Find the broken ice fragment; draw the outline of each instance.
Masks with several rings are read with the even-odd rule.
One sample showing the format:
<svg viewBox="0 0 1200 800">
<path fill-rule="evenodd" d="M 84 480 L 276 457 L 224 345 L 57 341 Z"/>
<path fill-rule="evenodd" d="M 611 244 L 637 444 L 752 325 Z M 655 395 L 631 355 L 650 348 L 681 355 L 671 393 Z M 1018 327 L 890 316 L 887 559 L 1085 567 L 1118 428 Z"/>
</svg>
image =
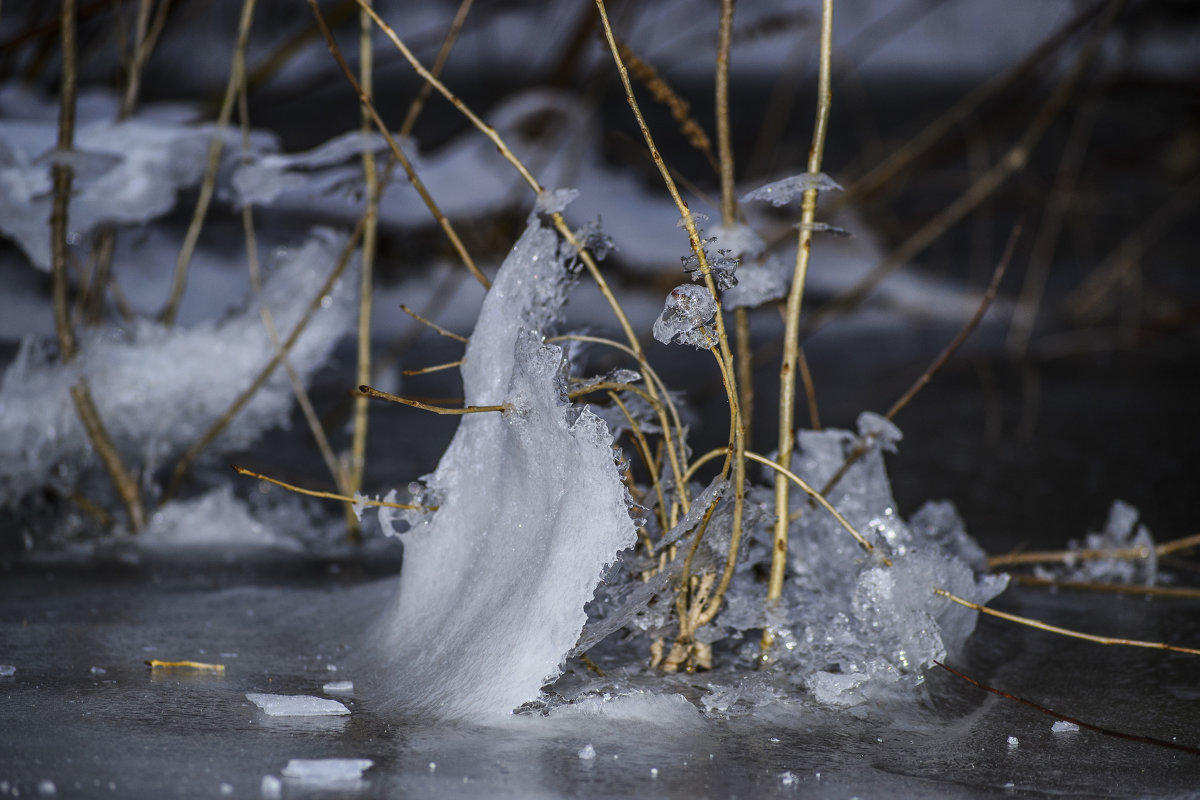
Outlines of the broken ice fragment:
<svg viewBox="0 0 1200 800">
<path fill-rule="evenodd" d="M 0 677 L 9 677 L 14 675 L 16 671 L 16 667 L 12 665 L 0 664 Z"/>
<path fill-rule="evenodd" d="M 354 685 L 352 681 L 335 681 L 323 684 L 323 691 L 329 694 L 351 694 L 354 690 Z"/>
<path fill-rule="evenodd" d="M 716 343 L 715 333 L 709 325 L 718 311 L 717 302 L 704 286 L 685 284 L 676 287 L 669 294 L 663 311 L 655 322 L 653 328 L 654 339 L 666 344 L 676 341 L 702 349 L 711 349 Z"/>
<path fill-rule="evenodd" d="M 375 763 L 369 759 L 325 758 L 323 759 L 290 759 L 282 774 L 284 778 L 311 784 L 337 784 L 358 781 L 364 772 Z"/>
<path fill-rule="evenodd" d="M 580 193 L 578 189 L 566 188 L 567 189 L 544 190 L 537 195 L 536 208 L 538 212 L 549 215 L 562 212 L 572 200 L 578 197 Z"/>
<path fill-rule="evenodd" d="M 583 747 L 578 752 L 578 757 L 582 760 L 591 760 L 596 758 L 596 752 L 593 745 L 589 743 Z"/>
<path fill-rule="evenodd" d="M 766 184 L 746 194 L 741 198 L 741 202 L 760 201 L 768 201 L 778 207 L 790 202 L 795 196 L 810 190 L 826 191 L 831 190 L 842 190 L 841 186 L 824 173 L 810 173 L 806 172 Z"/>
<path fill-rule="evenodd" d="M 282 781 L 274 775 L 264 775 L 261 781 L 260 790 L 262 797 L 266 800 L 276 800 L 282 797 Z"/>
<path fill-rule="evenodd" d="M 1081 729 L 1078 724 L 1062 720 L 1060 720 L 1053 723 L 1051 730 L 1055 733 L 1077 732 Z"/>
<path fill-rule="evenodd" d="M 279 695 L 259 693 L 247 693 L 246 697 L 269 716 L 337 716 L 350 714 L 349 710 L 340 702 L 324 698 L 301 695 Z"/>
</svg>

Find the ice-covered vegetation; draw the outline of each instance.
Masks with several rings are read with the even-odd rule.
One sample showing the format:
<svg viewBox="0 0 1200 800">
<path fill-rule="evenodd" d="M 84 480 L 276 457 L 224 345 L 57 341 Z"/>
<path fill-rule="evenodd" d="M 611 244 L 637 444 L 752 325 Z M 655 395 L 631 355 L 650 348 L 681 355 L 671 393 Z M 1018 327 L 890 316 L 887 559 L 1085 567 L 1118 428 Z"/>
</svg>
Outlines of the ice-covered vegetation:
<svg viewBox="0 0 1200 800">
<path fill-rule="evenodd" d="M 101 91 L 59 98 L 78 114 L 71 129 L 47 97 L 7 86 L 0 93 L 0 231 L 11 243 L 4 266 L 50 276 L 40 309 L 55 319 L 55 337 L 24 335 L 0 382 L 0 507 L 18 518 L 86 513 L 106 537 L 136 536 L 147 547 L 254 545 L 301 551 L 304 535 L 272 529 L 228 483 L 188 472 L 197 459 L 220 464 L 303 412 L 329 471 L 327 497 L 353 505 L 346 542 L 395 535 L 404 551 L 395 593 L 363 644 L 355 682 L 378 707 L 414 716 L 496 722 L 512 716 L 693 719 L 745 715 L 784 698 L 863 713 L 886 703 L 913 701 L 933 665 L 965 652 L 980 611 L 1008 586 L 948 500 L 929 501 L 904 518 L 893 495 L 884 460 L 903 439 L 893 419 L 910 394 L 885 415 L 862 412 L 854 431 L 801 424 L 796 408 L 816 398 L 801 345 L 801 325 L 811 321 L 804 293 L 823 292 L 854 304 L 881 282 L 873 324 L 895 322 L 908 312 L 973 329 L 994 298 L 910 271 L 905 262 L 933 240 L 927 236 L 892 264 L 854 211 L 830 207 L 842 187 L 822 165 L 830 106 L 831 6 L 820 20 L 817 121 L 806 164 L 791 164 L 792 177 L 738 186 L 729 139 L 728 61 L 733 3 L 724 3 L 715 113 L 722 124 L 716 156 L 670 85 L 617 38 L 600 1 L 596 26 L 607 38 L 595 59 L 617 74 L 666 190 L 600 158 L 594 108 L 570 92 L 538 88 L 505 97 L 481 118 L 425 67 L 364 1 L 363 23 L 473 125 L 443 145 L 424 145 L 411 131 L 347 119 L 343 132 L 298 153 L 283 152 L 277 137 L 250 126 L 201 122 L 197 107 L 129 104 Z M 435 310 L 445 292 L 425 274 L 388 286 L 377 272 L 387 236 L 438 236 L 439 256 L 406 255 L 419 271 L 450 254 L 487 292 L 465 336 L 411 315 L 466 350 L 447 364 L 422 363 L 425 352 L 404 353 L 407 377 L 456 369 L 462 398 L 431 400 L 393 378 L 371 333 L 401 314 L 372 300 L 418 290 Z M 432 473 L 366 478 L 368 396 L 459 419 L 457 429 Z M 1133 507 L 1117 503 L 1105 528 L 1038 573 L 1043 580 L 1154 584 L 1157 548 Z M 158 315 L 120 293 L 121 282 L 175 270 L 174 288 L 205 247 L 210 258 L 250 270 L 238 300 L 179 324 L 176 295 Z M 642 81 L 719 171 L 719 203 L 685 195 L 662 160 L 628 74 Z M 340 356 L 354 362 L 355 396 L 321 420 L 308 394 L 320 369 Z M 706 369 L 722 403 L 702 416 L 655 368 L 677 360 L 688 373 Z M 345 704 L 320 697 L 246 694 L 267 715 L 349 715 Z M 469 254 L 490 231 L 468 235 L 463 224 L 502 213 L 522 232 L 478 264 Z M 357 780 L 372 761 L 288 766 L 285 778 Z M 747 441 L 756 405 L 778 413 L 780 433 L 763 455 Z M 755 349 L 781 363 L 777 397 L 755 396 Z M 238 244 L 207 242 L 193 253 L 210 198 Z M 698 694 L 678 674 L 710 673 Z M 232 80 L 223 105 L 227 117 L 242 86 Z M 378 450 L 405 451 L 410 440 L 388 438 Z M 600 263 L 615 246 L 625 272 Z M 573 322 L 566 311 L 572 296 L 587 304 Z M 720 442 L 710 453 L 692 452 L 700 439 Z M 357 83 L 370 86 L 366 53 Z M 347 356 L 358 312 L 357 352 Z M 241 50 L 231 71 L 245 81 Z M 172 217 L 192 213 L 186 232 Z"/>
</svg>

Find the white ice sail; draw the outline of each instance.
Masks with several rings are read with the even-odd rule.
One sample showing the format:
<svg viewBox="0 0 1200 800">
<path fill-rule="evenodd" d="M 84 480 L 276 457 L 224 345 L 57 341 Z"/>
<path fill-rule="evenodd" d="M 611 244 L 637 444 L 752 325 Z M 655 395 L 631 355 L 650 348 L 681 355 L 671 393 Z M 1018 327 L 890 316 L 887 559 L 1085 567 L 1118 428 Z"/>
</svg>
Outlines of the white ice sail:
<svg viewBox="0 0 1200 800">
<path fill-rule="evenodd" d="M 535 215 L 497 274 L 467 348 L 462 373 L 466 405 L 505 404 L 508 411 L 465 415 L 437 470 L 427 478 L 429 502 L 439 510 L 401 535 L 405 549 L 397 599 L 374 636 L 385 695 L 392 704 L 407 711 L 445 718 L 487 719 L 506 716 L 515 708 L 538 697 L 541 687 L 559 674 L 562 661 L 575 644 L 586 621 L 585 609 L 605 567 L 636 538 L 607 425 L 587 408 L 571 407 L 565 392 L 565 360 L 561 349 L 542 340 L 559 315 L 571 277 L 570 253 L 552 230 L 542 227 Z"/>
</svg>

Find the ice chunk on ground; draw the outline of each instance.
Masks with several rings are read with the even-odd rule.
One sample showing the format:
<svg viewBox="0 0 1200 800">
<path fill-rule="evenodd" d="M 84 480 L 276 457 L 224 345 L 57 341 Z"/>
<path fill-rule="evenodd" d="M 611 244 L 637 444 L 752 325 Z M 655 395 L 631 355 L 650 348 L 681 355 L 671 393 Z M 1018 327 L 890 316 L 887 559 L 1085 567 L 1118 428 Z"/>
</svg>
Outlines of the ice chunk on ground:
<svg viewBox="0 0 1200 800">
<path fill-rule="evenodd" d="M 282 695 L 259 693 L 247 693 L 246 697 L 269 716 L 338 716 L 351 714 L 349 710 L 340 702 L 325 698 L 301 695 Z"/>
<path fill-rule="evenodd" d="M 335 681 L 333 682 L 328 682 L 323 685 L 323 691 L 330 694 L 351 694 L 354 690 L 354 685 L 352 681 Z"/>
<path fill-rule="evenodd" d="M 15 675 L 16 669 L 15 665 L 0 664 L 0 677 L 10 677 Z"/>
<path fill-rule="evenodd" d="M 260 789 L 261 796 L 266 800 L 276 800 L 282 797 L 283 787 L 282 782 L 278 777 L 271 775 L 264 775 L 261 780 Z"/>
<path fill-rule="evenodd" d="M 253 517 L 245 503 L 234 496 L 232 485 L 226 484 L 203 495 L 184 501 L 175 501 L 160 507 L 152 516 L 147 527 L 136 539 L 136 546 L 153 548 L 170 547 L 203 547 L 218 546 L 242 548 L 267 547 L 296 551 L 304 549 L 299 541 L 279 534 Z"/>
<path fill-rule="evenodd" d="M 709 324 L 718 312 L 717 302 L 703 285 L 686 284 L 675 287 L 669 294 L 663 311 L 653 325 L 654 338 L 665 345 L 675 341 L 702 349 L 709 349 L 716 344 L 716 334 Z"/>
<path fill-rule="evenodd" d="M 82 478 L 102 471 L 76 412 L 69 390 L 81 378 L 87 378 L 99 415 L 126 463 L 155 467 L 177 458 L 213 424 L 276 353 L 267 335 L 256 302 L 220 321 L 207 321 L 189 329 L 169 328 L 145 320 L 124 331 L 103 328 L 81 337 L 78 358 L 68 367 L 51 357 L 49 345 L 27 338 L 0 383 L 0 505 L 10 504 L 49 485 L 68 494 Z M 265 283 L 260 298 L 272 311 L 281 336 L 287 336 L 334 265 L 345 237 L 330 231 L 317 231 L 298 249 L 280 254 L 277 267 Z M 324 307 L 317 312 L 290 352 L 291 363 L 305 380 L 324 362 L 342 336 L 351 329 L 355 316 L 353 282 L 344 276 Z M 268 427 L 286 422 L 293 403 L 291 384 L 279 368 L 210 447 L 211 454 L 248 446 Z"/>
<path fill-rule="evenodd" d="M 372 641 L 386 698 L 407 710 L 444 717 L 497 717 L 538 696 L 542 685 L 559 674 L 563 658 L 572 649 L 586 621 L 585 609 L 605 566 L 636 539 L 608 428 L 589 409 L 570 406 L 565 397 L 565 365 L 561 348 L 545 344 L 541 336 L 558 320 L 571 275 L 567 262 L 572 253 L 532 214 L 527 227 L 497 274 L 466 350 L 462 372 L 466 405 L 505 404 L 508 412 L 466 415 L 427 485 L 440 509 L 400 535 L 406 547 L 397 598 Z M 380 514 L 385 529 L 392 526 L 391 516 Z"/>
<path fill-rule="evenodd" d="M 323 758 L 321 759 L 290 759 L 282 774 L 283 778 L 309 784 L 336 784 L 358 781 L 366 770 L 373 766 L 373 760 L 348 758 Z"/>
<path fill-rule="evenodd" d="M 590 743 L 582 747 L 578 752 L 578 757 L 582 760 L 592 760 L 596 758 L 596 752 L 594 746 Z"/>
<path fill-rule="evenodd" d="M 1052 732 L 1055 733 L 1078 732 L 1080 729 L 1079 725 L 1074 723 L 1062 720 L 1055 721 L 1051 728 Z"/>
<path fill-rule="evenodd" d="M 769 183 L 743 195 L 740 202 L 767 201 L 777 207 L 789 203 L 798 195 L 810 190 L 826 191 L 831 190 L 842 190 L 841 186 L 824 173 L 810 173 L 806 172 Z"/>
</svg>

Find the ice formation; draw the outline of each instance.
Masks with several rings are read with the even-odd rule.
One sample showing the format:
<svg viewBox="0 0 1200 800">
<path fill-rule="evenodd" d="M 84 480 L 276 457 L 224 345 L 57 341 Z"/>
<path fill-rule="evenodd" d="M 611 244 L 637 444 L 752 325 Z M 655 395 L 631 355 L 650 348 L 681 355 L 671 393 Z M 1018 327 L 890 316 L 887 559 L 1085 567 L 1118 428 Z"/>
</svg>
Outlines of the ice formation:
<svg viewBox="0 0 1200 800">
<path fill-rule="evenodd" d="M 151 109 L 122 121 L 114 116 L 94 118 L 82 115 L 75 134 L 75 148 L 69 153 L 55 152 L 57 119 L 9 118 L 0 123 L 0 231 L 18 244 L 36 267 L 48 271 L 50 264 L 51 167 L 57 162 L 72 166 L 75 180 L 69 209 L 70 241 L 77 241 L 105 223 L 124 225 L 142 224 L 167 214 L 175 205 L 178 191 L 199 184 L 205 169 L 209 145 L 216 135 L 240 150 L 240 136 L 235 128 L 220 129 L 213 125 L 189 123 L 177 109 Z M 270 147 L 272 139 L 256 133 L 251 142 L 254 151 Z M 36 104 L 30 97 L 16 103 L 26 114 L 36 110 Z M 4 105 L 13 105 L 12 96 L 4 97 Z"/>
<path fill-rule="evenodd" d="M 563 350 L 542 340 L 558 318 L 571 277 L 571 257 L 552 230 L 541 226 L 535 214 L 497 274 L 467 348 L 462 373 L 466 405 L 505 404 L 507 411 L 465 415 L 437 470 L 426 478 L 425 496 L 440 509 L 401 534 L 405 550 L 396 601 L 373 638 L 387 699 L 409 711 L 441 717 L 501 717 L 538 696 L 542 685 L 555 677 L 586 622 L 585 608 L 606 565 L 634 541 L 635 532 L 606 425 L 587 408 L 572 407 L 566 399 Z M 397 519 L 381 513 L 385 527 L 397 533 Z"/>
<path fill-rule="evenodd" d="M 709 349 L 716 344 L 716 335 L 710 324 L 718 312 L 717 302 L 703 285 L 686 284 L 675 287 L 669 294 L 662 313 L 654 323 L 653 332 L 655 339 L 667 345 L 674 341 L 702 349 Z"/>
<path fill-rule="evenodd" d="M 377 153 L 388 148 L 387 142 L 382 135 L 352 131 L 336 137 L 309 151 L 290 155 L 276 153 L 254 154 L 234 170 L 231 181 L 236 204 L 269 204 L 286 191 L 297 190 L 317 190 L 321 183 L 313 178 L 320 177 L 322 168 L 338 166 L 367 152 Z M 411 143 L 401 139 L 398 143 L 404 148 L 406 157 L 413 158 Z M 333 173 L 337 177 L 343 177 L 340 172 Z"/>
<path fill-rule="evenodd" d="M 841 186 L 824 173 L 802 173 L 766 184 L 745 194 L 740 201 L 744 203 L 754 201 L 767 201 L 778 207 L 793 201 L 796 196 L 810 190 L 826 191 L 831 190 L 842 190 Z"/>
<path fill-rule="evenodd" d="M 817 488 L 825 485 L 857 447 L 863 453 L 825 497 L 876 546 L 877 556 L 867 556 L 830 514 L 811 506 L 803 493 L 792 494 L 792 509 L 801 514 L 791 531 L 789 552 L 791 579 L 785 592 L 786 613 L 763 621 L 775 628 L 782 643 L 782 663 L 799 669 L 801 680 L 820 702 L 853 706 L 886 693 L 890 687 L 915 686 L 932 663 L 960 650 L 975 626 L 976 613 L 932 592 L 937 587 L 982 605 L 1005 589 L 1007 575 L 980 575 L 982 551 L 967 537 L 957 514 L 949 503 L 926 504 L 907 524 L 897 513 L 883 462 L 882 451 L 894 448 L 900 432 L 878 415 L 862 414 L 858 434 L 833 430 L 799 433 L 792 470 Z"/>
<path fill-rule="evenodd" d="M 1120 500 L 1115 500 L 1110 508 L 1103 532 L 1088 534 L 1082 543 L 1074 540 L 1069 543 L 1067 560 L 1061 565 L 1036 568 L 1040 576 L 1056 580 L 1092 582 L 1106 582 L 1153 585 L 1158 575 L 1156 543 L 1147 527 L 1139 522 L 1140 513 L 1135 507 Z M 1081 551 L 1123 551 L 1127 554 L 1138 553 L 1137 557 L 1124 557 L 1084 558 L 1070 555 Z"/>
<path fill-rule="evenodd" d="M 336 784 L 357 781 L 365 771 L 373 766 L 373 760 L 367 759 L 339 758 L 324 758 L 320 759 L 291 759 L 281 773 L 283 778 L 311 784 Z"/>
<path fill-rule="evenodd" d="M 138 547 L 208 547 L 217 546 L 239 548 L 266 547 L 294 551 L 304 549 L 298 540 L 281 535 L 252 515 L 246 505 L 234 495 L 232 485 L 227 484 L 194 498 L 168 503 L 154 512 L 146 528 L 136 539 Z"/>
<path fill-rule="evenodd" d="M 729 309 L 740 307 L 754 307 L 782 297 L 787 293 L 791 277 L 791 269 L 775 256 L 766 253 L 766 244 L 750 226 L 736 224 L 731 226 L 717 226 L 711 231 L 716 237 L 716 246 L 741 260 L 737 272 L 737 284 L 722 294 L 722 307 Z"/>
<path fill-rule="evenodd" d="M 261 693 L 247 693 L 246 697 L 269 716 L 342 716 L 351 713 L 341 702 L 325 698 L 301 695 L 281 695 Z"/>
<path fill-rule="evenodd" d="M 276 353 L 263 326 L 258 302 L 250 302 L 240 313 L 187 328 L 166 328 L 149 320 L 135 323 L 128 330 L 98 329 L 82 336 L 78 357 L 67 367 L 52 357 L 49 346 L 30 337 L 24 340 L 17 357 L 0 381 L 0 505 L 13 504 L 48 485 L 67 492 L 89 474 L 98 472 L 98 463 L 72 402 L 70 388 L 81 378 L 87 379 L 100 416 L 126 462 L 152 469 L 163 466 L 194 444 Z M 287 336 L 332 268 L 345 237 L 320 230 L 293 252 L 280 252 L 276 269 L 265 281 L 260 300 L 271 309 L 281 336 Z M 305 379 L 324 362 L 340 338 L 351 329 L 354 317 L 353 281 L 344 277 L 291 350 L 290 361 Z M 281 369 L 274 374 L 211 447 L 213 452 L 246 447 L 267 428 L 286 422 L 293 402 L 291 386 Z"/>
</svg>

